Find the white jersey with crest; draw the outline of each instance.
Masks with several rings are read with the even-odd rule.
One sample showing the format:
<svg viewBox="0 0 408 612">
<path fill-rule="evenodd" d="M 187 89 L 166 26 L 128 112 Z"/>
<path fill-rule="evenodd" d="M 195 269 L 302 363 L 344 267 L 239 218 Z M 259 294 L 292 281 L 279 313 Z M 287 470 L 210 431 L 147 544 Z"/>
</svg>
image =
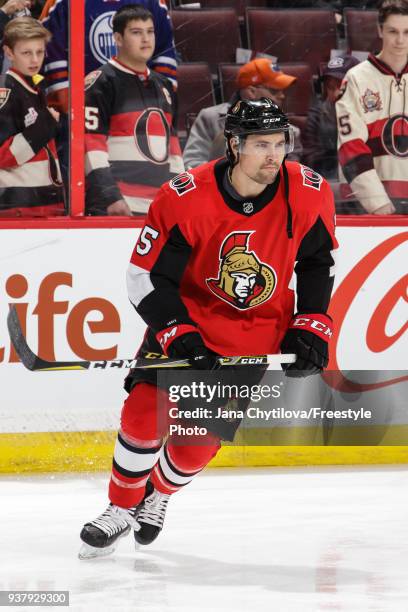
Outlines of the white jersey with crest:
<svg viewBox="0 0 408 612">
<path fill-rule="evenodd" d="M 394 73 L 391 68 L 375 56 L 370 55 L 367 60 L 352 68 L 346 75 L 343 85 L 344 93 L 336 104 L 339 144 L 339 160 L 341 167 L 342 196 L 347 199 L 358 199 L 367 212 L 371 213 L 391 201 L 406 204 L 408 210 L 408 62 L 401 74 Z"/>
</svg>

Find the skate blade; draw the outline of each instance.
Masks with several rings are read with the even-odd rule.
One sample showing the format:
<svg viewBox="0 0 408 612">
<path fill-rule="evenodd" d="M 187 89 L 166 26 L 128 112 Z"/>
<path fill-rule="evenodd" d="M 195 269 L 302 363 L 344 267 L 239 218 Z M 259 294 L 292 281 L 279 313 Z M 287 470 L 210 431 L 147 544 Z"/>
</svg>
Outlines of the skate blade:
<svg viewBox="0 0 408 612">
<path fill-rule="evenodd" d="M 99 548 L 93 547 L 85 543 L 83 543 L 79 552 L 78 556 L 80 560 L 84 560 L 97 558 L 109 556 L 111 554 L 115 551 L 117 546 L 115 541 L 115 544 L 104 548 Z"/>
</svg>

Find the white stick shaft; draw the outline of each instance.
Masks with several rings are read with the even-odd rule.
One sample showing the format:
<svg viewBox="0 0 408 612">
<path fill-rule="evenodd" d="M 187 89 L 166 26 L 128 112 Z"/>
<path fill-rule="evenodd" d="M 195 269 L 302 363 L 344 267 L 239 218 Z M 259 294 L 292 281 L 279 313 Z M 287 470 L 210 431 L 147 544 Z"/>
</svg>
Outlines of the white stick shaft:
<svg viewBox="0 0 408 612">
<path fill-rule="evenodd" d="M 287 364 L 295 363 L 297 358 L 296 354 L 291 354 L 275 354 L 267 355 L 268 366 L 274 368 L 280 369 L 280 365 L 284 363 Z"/>
</svg>

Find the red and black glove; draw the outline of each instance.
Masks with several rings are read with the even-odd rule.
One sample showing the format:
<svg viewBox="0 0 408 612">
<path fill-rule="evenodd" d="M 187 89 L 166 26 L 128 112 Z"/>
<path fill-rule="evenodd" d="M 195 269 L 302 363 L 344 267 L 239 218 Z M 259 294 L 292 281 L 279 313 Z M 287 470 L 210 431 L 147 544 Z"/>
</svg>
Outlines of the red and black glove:
<svg viewBox="0 0 408 612">
<path fill-rule="evenodd" d="M 294 353 L 298 356 L 296 362 L 292 364 L 282 364 L 287 376 L 294 377 L 304 377 L 319 373 L 327 366 L 329 358 L 328 353 L 328 344 L 329 340 L 332 335 L 332 320 L 328 315 L 322 314 L 298 314 L 294 316 L 281 344 L 281 353 Z"/>
<path fill-rule="evenodd" d="M 165 355 L 169 357 L 182 359 L 185 358 L 189 359 L 191 365 L 194 369 L 203 370 L 213 370 L 217 363 L 217 356 L 210 351 L 205 345 L 202 336 L 193 325 L 185 324 L 174 324 L 157 333 L 156 337 Z"/>
</svg>

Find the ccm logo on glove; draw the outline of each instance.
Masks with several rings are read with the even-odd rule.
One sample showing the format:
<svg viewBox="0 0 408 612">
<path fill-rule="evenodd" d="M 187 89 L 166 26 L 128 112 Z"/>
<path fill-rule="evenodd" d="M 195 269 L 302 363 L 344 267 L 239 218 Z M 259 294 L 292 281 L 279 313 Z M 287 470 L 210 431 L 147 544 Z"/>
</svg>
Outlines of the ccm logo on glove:
<svg viewBox="0 0 408 612">
<path fill-rule="evenodd" d="M 306 317 L 305 315 L 301 316 L 299 315 L 294 317 L 289 327 L 294 329 L 299 328 L 312 332 L 319 336 L 325 340 L 332 337 L 332 330 L 331 326 L 332 322 L 330 318 L 322 314 L 308 314 Z"/>
<path fill-rule="evenodd" d="M 197 334 L 197 328 L 191 325 L 183 324 L 168 327 L 161 331 L 156 334 L 156 337 L 159 343 L 163 350 L 164 354 L 168 356 L 168 349 L 171 343 L 177 338 L 187 333 L 196 332 Z"/>
</svg>

